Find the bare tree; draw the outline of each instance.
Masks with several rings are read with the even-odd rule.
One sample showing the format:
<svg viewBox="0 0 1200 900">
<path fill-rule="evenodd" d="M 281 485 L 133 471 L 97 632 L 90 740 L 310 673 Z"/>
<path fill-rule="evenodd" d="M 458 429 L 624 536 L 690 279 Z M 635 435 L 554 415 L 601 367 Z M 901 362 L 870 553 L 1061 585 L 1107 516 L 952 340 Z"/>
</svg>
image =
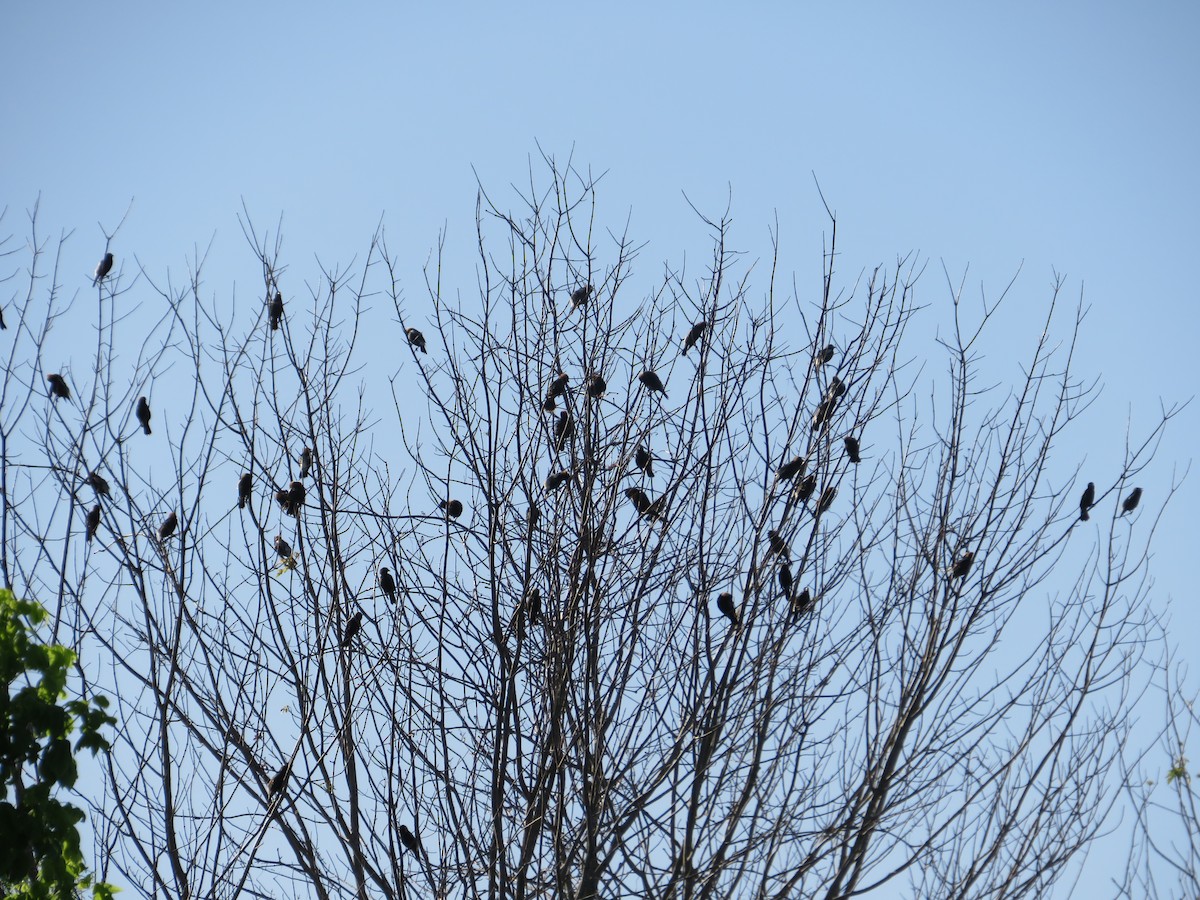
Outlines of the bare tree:
<svg viewBox="0 0 1200 900">
<path fill-rule="evenodd" d="M 34 234 L 28 264 L 15 270 L 0 424 L 3 578 L 19 594 L 57 598 L 57 637 L 81 648 L 81 680 L 120 699 L 118 744 L 90 801 L 105 879 L 161 896 L 845 897 L 898 886 L 928 897 L 1043 896 L 1096 834 L 1121 787 L 1113 771 L 1150 632 L 1146 572 L 1157 497 L 1121 517 L 1121 502 L 1152 455 L 1172 408 L 1117 471 L 1080 473 L 1051 454 L 1092 394 L 1070 371 L 1082 310 L 1059 326 L 1061 283 L 1053 285 L 1044 326 L 998 388 L 982 383 L 981 362 L 999 299 L 969 304 L 952 284 L 936 342 L 909 347 L 921 263 L 909 256 L 841 281 L 832 215 L 820 284 L 782 287 L 774 241 L 764 266 L 731 249 L 729 217 L 703 218 L 712 246 L 702 272 L 669 265 L 652 281 L 640 272 L 637 240 L 602 227 L 594 178 L 550 160 L 509 209 L 480 189 L 475 294 L 462 301 L 439 241 L 419 303 L 406 298 L 400 264 L 380 230 L 354 269 L 322 267 L 305 282 L 285 265 L 280 238 L 241 220 L 263 278 L 258 301 L 211 299 L 198 255 L 184 284 L 124 261 L 118 237 L 107 236 L 117 266 L 93 287 L 57 269 L 60 249 Z M 95 351 L 51 359 L 50 325 L 94 296 Z M 45 384 L 51 370 L 66 376 L 74 399 L 54 401 Z M 1096 483 L 1090 525 L 1078 521 L 1086 481 Z M 154 407 L 152 436 L 134 416 L 140 396 Z M 84 518 L 98 504 L 102 519 L 92 542 Z"/>
</svg>

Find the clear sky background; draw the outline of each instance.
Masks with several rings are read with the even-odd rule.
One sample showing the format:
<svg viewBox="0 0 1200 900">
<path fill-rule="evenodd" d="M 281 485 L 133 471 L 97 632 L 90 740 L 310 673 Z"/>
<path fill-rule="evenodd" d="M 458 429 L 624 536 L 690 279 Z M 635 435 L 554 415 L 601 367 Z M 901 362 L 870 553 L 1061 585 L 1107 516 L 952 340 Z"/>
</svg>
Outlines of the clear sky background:
<svg viewBox="0 0 1200 900">
<path fill-rule="evenodd" d="M 462 264 L 446 278 L 468 298 L 476 283 L 472 250 L 476 178 L 505 201 L 509 183 L 527 183 L 531 155 L 544 151 L 606 176 L 600 195 L 602 221 L 647 243 L 639 268 L 649 283 L 665 259 L 700 261 L 708 245 L 683 195 L 713 216 L 732 198 L 733 246 L 765 260 L 770 251 L 768 226 L 779 216 L 784 271 L 816 297 L 825 220 L 813 174 L 838 215 L 843 275 L 914 250 L 929 262 L 917 299 L 944 310 L 949 301 L 943 264 L 957 283 L 968 266 L 968 296 L 997 295 L 1023 265 L 995 347 L 1031 350 L 1055 270 L 1067 277 L 1066 297 L 1089 305 L 1076 372 L 1104 388 L 1065 453 L 1086 459 L 1084 478 L 1108 484 L 1123 455 L 1127 423 L 1138 436 L 1153 426 L 1161 403 L 1185 402 L 1200 386 L 1197 261 L 1200 231 L 1200 3 L 623 3 L 586 4 L 6 3 L 0 7 L 0 203 L 9 207 L 4 230 L 24 238 L 25 214 L 41 193 L 44 232 L 74 229 L 61 277 L 69 292 L 83 291 L 105 243 L 98 222 L 112 228 L 133 200 L 132 212 L 113 249 L 132 275 L 134 257 L 151 272 L 186 276 L 189 258 L 214 238 L 205 285 L 212 294 L 261 302 L 261 277 L 237 224 L 243 202 L 260 228 L 283 218 L 284 254 L 293 283 L 317 281 L 317 261 L 346 264 L 363 253 L 381 215 L 408 280 L 405 299 L 415 315 L 423 313 L 420 271 L 445 226 L 449 256 Z M 1200 677 L 1200 613 L 1194 588 L 1200 470 L 1186 481 L 1160 523 L 1153 564 L 1155 600 Z M 1200 433 L 1200 404 L 1193 404 L 1170 428 L 1144 484 L 1144 527 L 1189 464 Z"/>
</svg>

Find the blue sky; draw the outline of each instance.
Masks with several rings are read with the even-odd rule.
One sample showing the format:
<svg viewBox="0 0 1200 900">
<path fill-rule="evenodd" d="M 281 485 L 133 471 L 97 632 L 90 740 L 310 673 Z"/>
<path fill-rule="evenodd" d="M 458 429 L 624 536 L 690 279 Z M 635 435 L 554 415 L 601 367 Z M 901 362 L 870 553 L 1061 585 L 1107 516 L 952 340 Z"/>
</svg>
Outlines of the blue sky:
<svg viewBox="0 0 1200 900">
<path fill-rule="evenodd" d="M 188 259 L 214 239 L 205 285 L 213 294 L 259 296 L 261 281 L 236 220 L 244 202 L 257 225 L 273 227 L 281 213 L 291 278 L 313 280 L 317 261 L 346 264 L 363 252 L 380 217 L 410 281 L 405 295 L 415 310 L 424 296 L 418 274 L 444 226 L 461 291 L 471 291 L 475 173 L 495 194 L 524 181 L 538 149 L 607 175 L 600 197 L 604 220 L 646 242 L 642 270 L 653 276 L 664 259 L 705 252 L 704 231 L 683 198 L 718 216 L 731 195 L 735 246 L 762 258 L 769 252 L 768 225 L 780 217 L 783 269 L 816 292 L 824 219 L 813 174 L 838 215 L 844 275 L 914 250 L 930 261 L 918 297 L 935 306 L 949 302 L 942 264 L 957 282 L 969 265 L 967 296 L 994 295 L 1024 266 L 1001 324 L 1015 347 L 1031 348 L 1054 270 L 1067 276 L 1066 297 L 1090 305 L 1076 371 L 1104 388 L 1078 432 L 1097 483 L 1120 461 L 1127 421 L 1136 436 L 1153 425 L 1160 404 L 1186 401 L 1200 385 L 1198 292 L 1191 266 L 1200 246 L 1199 6 L 1193 3 L 821 4 L 425 4 L 142 4 L 5 4 L 0 14 L 0 202 L 9 207 L 5 228 L 23 237 L 24 214 L 41 192 L 43 230 L 77 229 L 67 246 L 65 284 L 80 290 L 104 248 L 97 221 L 111 227 L 134 202 L 114 251 L 157 272 L 185 273 Z M 1200 507 L 1200 472 L 1193 472 L 1159 526 L 1153 569 L 1157 602 L 1171 605 L 1175 638 L 1187 643 L 1200 625 L 1192 563 L 1197 532 L 1186 511 Z M 1200 432 L 1200 403 L 1175 420 L 1144 483 L 1147 505 L 1155 508 L 1190 461 Z M 1200 652 L 1183 648 L 1198 670 Z"/>
</svg>

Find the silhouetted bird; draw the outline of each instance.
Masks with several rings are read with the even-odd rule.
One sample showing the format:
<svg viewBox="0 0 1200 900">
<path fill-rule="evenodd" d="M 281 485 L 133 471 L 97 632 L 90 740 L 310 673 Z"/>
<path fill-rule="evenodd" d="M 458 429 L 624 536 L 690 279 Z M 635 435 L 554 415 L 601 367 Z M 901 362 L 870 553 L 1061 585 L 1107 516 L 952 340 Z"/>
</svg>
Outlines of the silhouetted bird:
<svg viewBox="0 0 1200 900">
<path fill-rule="evenodd" d="M 564 410 L 559 416 L 555 423 L 553 430 L 555 450 L 561 452 L 574 435 L 574 424 L 569 412 Z"/>
<path fill-rule="evenodd" d="M 536 503 L 531 503 L 527 511 L 527 521 L 531 530 L 541 518 L 541 513 Z"/>
<path fill-rule="evenodd" d="M 388 600 L 394 603 L 396 600 L 396 584 L 392 575 L 387 567 L 381 567 L 379 570 L 378 581 L 381 589 Z"/>
<path fill-rule="evenodd" d="M 541 617 L 541 599 L 540 590 L 535 587 L 529 590 L 526 600 L 526 606 L 528 610 L 528 621 L 532 624 L 538 624 Z"/>
<path fill-rule="evenodd" d="M 666 396 L 667 394 L 664 384 L 656 373 L 650 370 L 646 370 L 639 376 L 638 380 L 649 390 L 655 392 L 659 392 Z"/>
<path fill-rule="evenodd" d="M 0 330 L 7 330 L 7 325 L 4 319 L 2 307 L 0 307 Z"/>
<path fill-rule="evenodd" d="M 95 286 L 109 274 L 113 267 L 114 263 L 114 255 L 110 252 L 106 252 L 103 258 L 97 265 L 94 274 L 93 286 Z"/>
<path fill-rule="evenodd" d="M 277 291 L 275 295 L 271 300 L 269 304 L 269 317 L 270 329 L 274 331 L 278 330 L 282 321 L 284 310 L 284 302 L 281 292 Z"/>
<path fill-rule="evenodd" d="M 309 475 L 313 461 L 313 455 L 311 449 L 306 445 L 302 450 L 299 459 L 299 478 L 302 480 Z"/>
<path fill-rule="evenodd" d="M 768 530 L 767 534 L 770 554 L 779 556 L 786 561 L 789 557 L 789 549 L 785 540 L 774 530 Z"/>
<path fill-rule="evenodd" d="M 701 321 L 694 324 L 686 335 L 680 355 L 686 355 L 689 350 L 702 338 L 707 327 L 707 322 Z"/>
<path fill-rule="evenodd" d="M 831 485 L 824 489 L 819 499 L 815 515 L 819 515 L 827 511 L 831 505 L 837 493 L 837 487 Z"/>
<path fill-rule="evenodd" d="M 1095 501 L 1095 483 L 1089 482 L 1080 499 L 1080 521 L 1088 521 L 1089 517 L 1088 513 Z"/>
<path fill-rule="evenodd" d="M 409 344 L 423 353 L 427 353 L 425 338 L 421 332 L 415 328 L 410 327 L 406 327 L 405 331 Z"/>
<path fill-rule="evenodd" d="M 803 474 L 806 464 L 806 460 L 802 457 L 796 457 L 780 465 L 775 477 L 779 481 L 787 481 L 799 474 Z"/>
<path fill-rule="evenodd" d="M 360 610 L 355 613 L 347 623 L 343 636 L 340 642 L 340 648 L 345 649 L 361 629 L 363 620 L 363 612 Z"/>
<path fill-rule="evenodd" d="M 245 473 L 240 476 L 238 483 L 238 503 L 239 509 L 244 509 L 251 498 L 253 485 L 253 480 L 250 473 Z"/>
<path fill-rule="evenodd" d="M 570 300 L 575 306 L 579 306 L 585 303 L 593 292 L 593 286 L 589 284 L 576 288 L 570 295 Z"/>
<path fill-rule="evenodd" d="M 304 505 L 305 501 L 306 493 L 303 483 L 299 481 L 292 481 L 288 493 L 288 512 L 295 517 L 299 516 L 300 511 Z"/>
<path fill-rule="evenodd" d="M 569 377 L 566 372 L 561 372 L 558 376 L 551 381 L 548 386 L 547 393 L 547 397 L 557 397 L 565 395 L 569 381 Z"/>
<path fill-rule="evenodd" d="M 87 514 L 86 521 L 86 541 L 90 543 L 97 533 L 101 518 L 101 507 L 97 505 Z"/>
<path fill-rule="evenodd" d="M 835 375 L 831 380 L 826 392 L 826 398 L 833 402 L 845 395 L 847 389 L 844 383 Z"/>
<path fill-rule="evenodd" d="M 408 829 L 405 825 L 401 824 L 398 830 L 401 841 L 404 847 L 411 852 L 415 854 L 419 853 L 420 847 L 420 843 L 416 835 Z"/>
<path fill-rule="evenodd" d="M 1122 515 L 1132 512 L 1138 506 L 1142 493 L 1142 489 L 1137 486 L 1123 502 L 1122 507 Z"/>
<path fill-rule="evenodd" d="M 860 450 L 860 446 L 858 440 L 851 436 L 844 437 L 844 444 L 847 455 L 851 463 L 856 464 L 861 463 Z"/>
<path fill-rule="evenodd" d="M 814 365 L 818 367 L 832 360 L 835 353 L 835 348 L 833 344 L 829 344 L 817 352 L 814 356 Z"/>
<path fill-rule="evenodd" d="M 809 590 L 806 588 L 797 596 L 793 599 L 792 606 L 792 613 L 794 617 L 799 617 L 810 611 L 815 602 L 811 595 Z"/>
<path fill-rule="evenodd" d="M 816 431 L 822 428 L 832 417 L 836 405 L 827 398 L 822 400 L 817 407 L 814 414 L 811 430 Z"/>
<path fill-rule="evenodd" d="M 606 391 L 607 386 L 604 378 L 598 374 L 593 374 L 588 377 L 586 391 L 588 397 L 594 399 L 600 398 Z"/>
<path fill-rule="evenodd" d="M 98 496 L 110 497 L 110 490 L 107 481 L 95 471 L 91 471 L 85 480 L 85 483 L 92 487 Z"/>
<path fill-rule="evenodd" d="M 277 535 L 274 540 L 274 547 L 278 555 L 282 559 L 286 559 L 292 556 L 293 551 L 290 545 L 281 535 Z"/>
<path fill-rule="evenodd" d="M 570 480 L 570 473 L 565 471 L 548 474 L 544 484 L 546 490 L 552 492 L 556 490 Z"/>
<path fill-rule="evenodd" d="M 634 459 L 635 465 L 649 477 L 653 477 L 652 457 L 649 451 L 642 445 L 638 445 L 635 451 Z"/>
<path fill-rule="evenodd" d="M 951 573 L 951 578 L 963 578 L 968 574 L 972 566 L 974 557 L 972 552 L 967 552 L 954 563 Z"/>
<path fill-rule="evenodd" d="M 816 473 L 809 475 L 795 487 L 794 493 L 797 500 L 802 503 L 806 503 L 815 491 L 816 485 Z"/>
<path fill-rule="evenodd" d="M 275 499 L 285 513 L 290 513 L 290 496 L 287 490 L 282 489 L 275 492 Z"/>
<path fill-rule="evenodd" d="M 463 504 L 458 499 L 452 499 L 448 501 L 442 501 L 438 506 L 443 510 L 452 518 L 456 518 L 460 517 L 463 511 Z"/>
<path fill-rule="evenodd" d="M 164 540 L 170 537 L 176 530 L 178 523 L 176 512 L 171 512 L 158 529 L 158 536 L 160 540 Z"/>
<path fill-rule="evenodd" d="M 722 592 L 717 599 L 717 606 L 720 612 L 723 614 L 736 626 L 740 625 L 738 612 L 734 604 L 732 594 L 728 592 Z"/>
<path fill-rule="evenodd" d="M 70 391 L 63 377 L 58 373 L 47 375 L 47 381 L 49 382 L 51 394 L 54 398 L 70 399 Z"/>
<path fill-rule="evenodd" d="M 661 498 L 651 502 L 645 492 L 638 488 L 629 488 L 624 491 L 625 496 L 631 501 L 639 514 L 654 519 L 660 518 L 662 511 Z"/>
<path fill-rule="evenodd" d="M 290 773 L 290 763 L 287 763 L 271 778 L 268 787 L 268 798 L 283 791 Z"/>
<path fill-rule="evenodd" d="M 777 573 L 778 583 L 785 597 L 790 598 L 793 587 L 793 575 L 789 564 L 786 560 L 781 562 Z"/>
<path fill-rule="evenodd" d="M 150 425 L 151 415 L 151 411 L 147 400 L 144 396 L 139 398 L 136 409 L 136 416 L 143 429 L 144 434 L 148 435 L 152 434 Z"/>
</svg>

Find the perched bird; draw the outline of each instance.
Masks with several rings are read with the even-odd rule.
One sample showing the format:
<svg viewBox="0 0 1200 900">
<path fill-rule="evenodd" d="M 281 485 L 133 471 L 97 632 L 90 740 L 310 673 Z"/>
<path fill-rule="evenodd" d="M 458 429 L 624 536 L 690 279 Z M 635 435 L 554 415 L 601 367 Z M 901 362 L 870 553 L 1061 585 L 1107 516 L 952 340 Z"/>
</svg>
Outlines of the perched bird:
<svg viewBox="0 0 1200 900">
<path fill-rule="evenodd" d="M 535 625 L 540 621 L 541 615 L 541 597 L 540 590 L 535 587 L 530 589 L 526 598 L 526 607 L 528 611 L 528 622 Z"/>
<path fill-rule="evenodd" d="M 86 541 L 90 543 L 97 533 L 101 518 L 101 507 L 97 505 L 86 515 Z"/>
<path fill-rule="evenodd" d="M 836 405 L 834 401 L 829 398 L 824 398 L 818 405 L 814 414 L 811 430 L 816 431 L 822 428 L 832 417 Z"/>
<path fill-rule="evenodd" d="M 95 286 L 109 274 L 113 267 L 114 263 L 114 255 L 110 252 L 106 252 L 103 258 L 97 265 L 94 274 L 93 286 Z"/>
<path fill-rule="evenodd" d="M 635 451 L 634 459 L 636 467 L 653 479 L 654 475 L 652 465 L 653 460 L 650 452 L 642 445 L 638 445 Z"/>
<path fill-rule="evenodd" d="M 560 372 L 560 374 L 550 382 L 547 391 L 547 396 L 551 398 L 565 395 L 569 381 L 569 376 L 564 372 Z"/>
<path fill-rule="evenodd" d="M 274 547 L 278 555 L 282 559 L 286 559 L 291 557 L 293 553 L 292 546 L 280 535 L 276 535 L 274 542 Z"/>
<path fill-rule="evenodd" d="M 541 517 L 541 513 L 536 503 L 531 503 L 527 511 L 527 521 L 531 532 Z"/>
<path fill-rule="evenodd" d="M 570 480 L 570 473 L 566 471 L 560 471 L 548 475 L 544 484 L 546 490 L 551 492 L 556 490 Z"/>
<path fill-rule="evenodd" d="M 629 488 L 624 491 L 624 495 L 631 501 L 639 514 L 654 519 L 660 518 L 662 511 L 661 498 L 651 502 L 645 492 L 638 488 Z"/>
<path fill-rule="evenodd" d="M 463 504 L 458 499 L 452 499 L 448 501 L 442 501 L 438 507 L 445 511 L 450 517 L 455 518 L 460 517 L 463 511 Z"/>
<path fill-rule="evenodd" d="M 268 798 L 283 791 L 290 772 L 290 763 L 286 763 L 270 780 L 268 787 Z"/>
<path fill-rule="evenodd" d="M 822 349 L 816 352 L 814 356 L 814 365 L 818 367 L 831 361 L 835 353 L 835 348 L 833 344 L 828 344 Z"/>
<path fill-rule="evenodd" d="M 806 459 L 798 456 L 782 464 L 777 471 L 776 478 L 779 481 L 787 481 L 799 474 L 803 474 L 806 467 Z"/>
<path fill-rule="evenodd" d="M 340 644 L 341 649 L 346 648 L 361 629 L 363 620 L 363 612 L 360 610 L 355 613 L 348 622 L 345 628 Z"/>
<path fill-rule="evenodd" d="M 591 374 L 587 380 L 586 393 L 589 398 L 596 399 L 602 397 L 606 390 L 607 385 L 605 380 L 600 374 Z"/>
<path fill-rule="evenodd" d="M 176 513 L 172 511 L 158 529 L 158 536 L 160 540 L 164 540 L 170 537 L 175 531 L 178 525 L 178 521 Z"/>
<path fill-rule="evenodd" d="M 809 475 L 802 481 L 798 484 L 794 490 L 794 495 L 799 502 L 806 503 L 815 491 L 816 485 L 816 473 Z"/>
<path fill-rule="evenodd" d="M 1080 499 L 1080 521 L 1088 521 L 1089 517 L 1088 513 L 1090 508 L 1094 505 L 1095 499 L 1095 483 L 1089 482 Z"/>
<path fill-rule="evenodd" d="M 858 440 L 851 436 L 845 436 L 844 441 L 845 449 L 850 462 L 857 465 L 861 462 L 860 451 L 860 446 Z"/>
<path fill-rule="evenodd" d="M 702 338 L 707 327 L 707 321 L 700 321 L 693 325 L 685 337 L 680 355 L 686 355 L 689 350 Z"/>
<path fill-rule="evenodd" d="M 138 399 L 136 410 L 136 416 L 144 431 L 144 434 L 148 435 L 152 434 L 150 425 L 151 415 L 151 411 L 147 399 L 143 396 Z"/>
<path fill-rule="evenodd" d="M 269 304 L 269 315 L 270 329 L 275 332 L 280 326 L 283 318 L 284 306 L 283 298 L 281 292 L 277 291 Z"/>
<path fill-rule="evenodd" d="M 416 835 L 401 823 L 398 830 L 399 836 L 404 847 L 414 854 L 419 853 L 420 847 L 420 842 Z"/>
<path fill-rule="evenodd" d="M 793 575 L 789 564 L 786 560 L 780 564 L 777 575 L 779 584 L 784 596 L 790 598 L 793 587 Z"/>
<path fill-rule="evenodd" d="M 379 570 L 378 581 L 381 589 L 388 600 L 394 603 L 396 600 L 396 584 L 392 575 L 387 567 L 381 567 Z"/>
<path fill-rule="evenodd" d="M 1132 512 L 1138 506 L 1142 493 L 1142 489 L 1137 486 L 1123 502 L 1122 507 L 1122 515 Z"/>
<path fill-rule="evenodd" d="M 738 613 L 733 601 L 732 593 L 724 592 L 717 597 L 717 604 L 718 610 L 728 618 L 736 628 L 740 623 Z"/>
<path fill-rule="evenodd" d="M 247 472 L 241 475 L 238 482 L 238 503 L 239 509 L 244 509 L 251 498 L 252 493 L 253 481 L 251 474 Z"/>
<path fill-rule="evenodd" d="M 107 482 L 98 472 L 93 470 L 85 479 L 85 483 L 92 487 L 98 496 L 110 497 L 110 490 Z"/>
<path fill-rule="evenodd" d="M 571 293 L 570 298 L 571 302 L 577 307 L 583 305 L 589 298 L 593 291 L 591 283 L 577 288 Z"/>
<path fill-rule="evenodd" d="M 290 503 L 290 495 L 288 490 L 281 489 L 276 491 L 275 498 L 277 502 L 286 513 L 290 513 L 291 506 Z"/>
<path fill-rule="evenodd" d="M 569 412 L 564 410 L 559 416 L 555 423 L 553 430 L 555 450 L 561 452 L 574 435 L 575 427 Z"/>
<path fill-rule="evenodd" d="M 809 590 L 806 588 L 797 596 L 793 599 L 792 608 L 793 616 L 798 617 L 806 613 L 811 610 L 815 603 L 814 599 L 811 595 Z"/>
<path fill-rule="evenodd" d="M 819 499 L 816 511 L 816 515 L 820 515 L 829 509 L 837 493 L 837 487 L 832 485 L 825 488 L 822 492 Z"/>
<path fill-rule="evenodd" d="M 410 327 L 405 327 L 405 333 L 410 345 L 423 353 L 427 353 L 425 338 L 418 329 Z"/>
<path fill-rule="evenodd" d="M 301 509 L 304 505 L 306 493 L 303 483 L 299 481 L 292 481 L 288 493 L 288 513 L 298 518 Z"/>
<path fill-rule="evenodd" d="M 786 561 L 789 557 L 789 549 L 785 540 L 774 530 L 768 530 L 767 535 L 770 555 L 777 555 Z"/>
<path fill-rule="evenodd" d="M 70 399 L 70 391 L 64 379 L 60 374 L 55 373 L 47 376 L 47 381 L 49 382 L 51 394 L 55 399 Z"/>
<path fill-rule="evenodd" d="M 302 480 L 309 475 L 313 462 L 313 456 L 311 448 L 306 445 L 302 450 L 299 459 L 299 478 Z"/>
<path fill-rule="evenodd" d="M 662 393 L 665 397 L 667 394 L 664 384 L 656 373 L 650 370 L 646 370 L 639 375 L 638 379 L 649 391 Z"/>
<path fill-rule="evenodd" d="M 835 375 L 830 382 L 826 392 L 826 398 L 833 402 L 845 395 L 847 389 L 844 383 Z"/>
<path fill-rule="evenodd" d="M 956 579 L 963 578 L 968 574 L 972 566 L 974 557 L 972 552 L 967 552 L 954 563 L 951 572 L 951 577 Z"/>
</svg>

